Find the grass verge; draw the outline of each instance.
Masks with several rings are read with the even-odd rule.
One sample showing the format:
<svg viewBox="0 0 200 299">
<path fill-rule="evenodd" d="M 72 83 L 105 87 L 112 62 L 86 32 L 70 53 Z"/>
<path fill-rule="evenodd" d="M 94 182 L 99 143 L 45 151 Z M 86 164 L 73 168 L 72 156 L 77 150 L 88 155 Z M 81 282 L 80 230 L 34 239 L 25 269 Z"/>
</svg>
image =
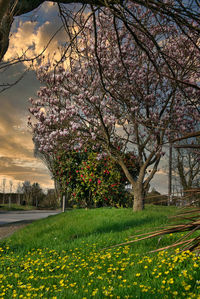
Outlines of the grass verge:
<svg viewBox="0 0 200 299">
<path fill-rule="evenodd" d="M 15 204 L 11 204 L 9 208 L 9 204 L 1 204 L 0 207 L 0 211 L 23 211 L 32 210 L 36 210 L 36 207 L 35 206 L 21 205 Z"/>
<path fill-rule="evenodd" d="M 0 242 L 0 298 L 106 298 L 199 298 L 200 284 L 200 257 L 192 253 L 175 251 L 148 254 L 147 252 L 159 246 L 163 247 L 181 236 L 167 236 L 160 239 L 145 240 L 130 246 L 109 248 L 108 247 L 126 240 L 137 232 L 146 232 L 166 224 L 168 215 L 174 214 L 176 209 L 171 207 L 148 206 L 145 211 L 133 213 L 131 209 L 113 209 L 105 208 L 90 210 L 74 210 L 42 220 L 33 223 L 16 233 L 10 238 Z"/>
</svg>

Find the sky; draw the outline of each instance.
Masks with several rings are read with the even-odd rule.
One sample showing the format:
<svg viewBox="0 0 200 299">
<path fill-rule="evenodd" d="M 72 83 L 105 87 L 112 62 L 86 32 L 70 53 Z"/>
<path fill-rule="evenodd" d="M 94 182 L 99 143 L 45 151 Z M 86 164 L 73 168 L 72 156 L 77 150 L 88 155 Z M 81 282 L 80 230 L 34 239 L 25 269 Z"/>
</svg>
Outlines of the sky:
<svg viewBox="0 0 200 299">
<path fill-rule="evenodd" d="M 29 71 L 17 84 L 6 90 L 0 93 L 0 193 L 2 190 L 2 184 L 4 177 L 6 180 L 6 189 L 9 193 L 10 181 L 13 182 L 12 192 L 16 190 L 18 184 L 28 180 L 32 183 L 37 182 L 45 189 L 54 187 L 54 183 L 48 170 L 41 160 L 34 157 L 34 147 L 31 132 L 27 125 L 27 118 L 29 114 L 28 110 L 30 97 L 36 98 L 40 84 L 36 77 L 34 71 Z M 62 24 L 58 16 L 57 6 L 50 2 L 46 2 L 33 12 L 16 18 L 13 24 L 9 48 L 4 59 L 7 60 L 22 54 L 25 50 L 28 57 L 33 57 L 42 51 L 51 38 L 54 33 L 59 29 Z M 9 68 L 5 71 L 0 73 L 0 84 L 10 82 L 15 82 L 27 69 L 29 63 L 19 63 Z M 161 193 L 167 193 L 167 175 L 166 170 L 161 163 L 160 168 L 151 183 L 151 188 L 153 187 Z M 49 45 L 45 53 L 45 58 L 54 55 L 55 58 L 59 58 L 59 42 L 64 42 L 66 38 L 64 31 L 60 30 Z"/>
</svg>

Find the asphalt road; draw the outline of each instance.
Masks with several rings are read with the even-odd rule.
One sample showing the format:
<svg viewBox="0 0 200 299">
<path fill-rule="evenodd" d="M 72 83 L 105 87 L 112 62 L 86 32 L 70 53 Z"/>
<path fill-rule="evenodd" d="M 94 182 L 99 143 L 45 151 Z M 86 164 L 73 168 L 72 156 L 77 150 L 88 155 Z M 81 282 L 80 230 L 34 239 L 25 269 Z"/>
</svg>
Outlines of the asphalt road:
<svg viewBox="0 0 200 299">
<path fill-rule="evenodd" d="M 48 216 L 55 215 L 61 212 L 62 211 L 49 211 L 45 210 L 40 211 L 38 210 L 35 210 L 31 211 L 0 211 L 0 226 L 3 225 L 3 226 L 9 224 L 19 222 L 23 222 L 23 221 L 27 222 L 36 220 L 48 217 Z"/>
</svg>

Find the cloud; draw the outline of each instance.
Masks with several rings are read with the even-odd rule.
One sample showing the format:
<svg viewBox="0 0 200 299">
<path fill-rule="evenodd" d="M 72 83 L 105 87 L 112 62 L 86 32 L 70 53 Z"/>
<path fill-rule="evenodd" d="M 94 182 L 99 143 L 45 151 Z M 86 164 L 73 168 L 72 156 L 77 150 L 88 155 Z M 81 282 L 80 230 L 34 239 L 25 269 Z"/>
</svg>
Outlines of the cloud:
<svg viewBox="0 0 200 299">
<path fill-rule="evenodd" d="M 28 21 L 24 23 L 20 22 L 16 32 L 12 33 L 10 40 L 8 51 L 4 57 L 4 60 L 9 60 L 13 58 L 17 58 L 17 57 L 22 55 L 25 51 L 27 52 L 27 49 L 32 46 L 33 47 L 35 42 L 36 36 L 34 32 L 34 29 L 36 25 L 36 22 L 34 22 Z M 32 52 L 32 50 L 28 51 L 28 52 Z"/>
<path fill-rule="evenodd" d="M 3 177 L 7 178 L 7 181 L 13 180 L 15 185 L 19 182 L 26 180 L 30 180 L 32 183 L 37 182 L 44 187 L 52 187 L 53 183 L 48 171 L 42 162 L 34 157 L 33 152 L 33 147 L 32 136 L 27 127 L 28 106 L 29 106 L 28 98 L 35 95 L 36 92 L 40 85 L 36 78 L 34 73 L 30 72 L 15 86 L 0 94 L 0 103 L 1 107 L 0 112 L 0 187 Z M 2 74 L 1 78 L 5 83 L 15 75 L 23 71 L 24 67 L 19 64 L 3 73 Z"/>
<path fill-rule="evenodd" d="M 28 131 L 26 121 L 28 113 L 28 97 L 36 97 L 36 92 L 39 88 L 40 84 L 36 78 L 35 73 L 32 71 L 25 75 L 23 79 L 11 88 L 0 94 L 0 103 L 1 107 L 0 112 L 0 185 L 3 177 L 14 180 L 15 185 L 19 181 L 29 180 L 32 182 L 36 181 L 45 187 L 53 187 L 53 182 L 44 164 L 33 156 L 33 148 L 32 135 Z M 55 5 L 50 2 L 45 2 L 42 6 L 26 18 L 26 16 L 17 17 L 12 27 L 12 31 L 9 48 L 4 58 L 6 60 L 21 56 L 25 52 L 28 57 L 33 57 L 41 53 L 54 34 L 62 24 Z M 15 82 L 27 69 L 27 63 L 20 63 L 0 72 L 1 80 L 1 84 L 9 82 Z M 59 60 L 60 56 L 58 49 L 61 43 L 66 42 L 66 32 L 62 29 L 55 37 L 49 45 L 45 53 L 46 59 L 53 57 Z"/>
<path fill-rule="evenodd" d="M 61 48 L 68 40 L 68 36 L 65 30 L 61 19 L 58 12 L 58 6 L 54 3 L 45 1 L 40 7 L 34 10 L 32 14 L 28 15 L 28 21 L 26 15 L 24 16 L 16 17 L 13 23 L 11 30 L 12 33 L 10 37 L 9 47 L 5 56 L 4 55 L 4 60 L 7 61 L 21 57 L 23 57 L 31 60 L 30 62 L 25 61 L 23 62 L 26 67 L 30 67 L 31 63 L 37 66 L 37 64 L 42 57 L 42 62 L 45 63 L 51 61 L 59 61 L 61 57 Z M 80 4 L 67 4 L 66 7 L 69 13 L 73 13 L 80 8 Z M 40 58 L 37 60 L 31 61 L 36 57 L 41 54 Z M 88 14 L 87 10 L 85 10 L 84 14 Z"/>
<path fill-rule="evenodd" d="M 1 104 L 0 117 L 0 155 L 10 156 L 27 157 L 31 157 L 33 152 L 33 146 L 31 138 L 31 134 L 26 130 L 24 121 L 22 117 L 25 111 L 24 110 L 17 110 L 16 107 L 11 104 L 11 102 L 7 101 L 5 97 L 1 97 L 0 100 Z"/>
<path fill-rule="evenodd" d="M 48 169 L 45 166 L 40 160 L 36 159 L 33 155 L 33 145 L 30 134 L 22 134 L 7 134 L 9 135 L 0 134 L 0 155 L 1 153 L 0 162 L 0 177 L 6 177 L 15 181 L 21 181 L 28 180 L 32 182 L 36 182 L 40 183 L 44 187 L 53 187 L 53 182 L 50 177 Z M 5 133 L 5 127 L 4 130 Z"/>
<path fill-rule="evenodd" d="M 55 14 L 55 10 L 57 13 L 57 7 L 56 3 L 50 2 L 51 1 L 47 1 L 41 6 L 41 10 L 45 13 L 48 13 L 48 17 L 50 14 Z"/>
<path fill-rule="evenodd" d="M 66 31 L 62 28 L 62 23 L 59 17 L 57 16 L 41 24 L 39 21 L 20 21 L 18 27 L 14 26 L 15 30 L 11 36 L 8 50 L 4 58 L 5 61 L 8 61 L 14 58 L 16 59 L 22 56 L 26 57 L 27 59 L 31 59 L 37 56 L 41 53 L 45 55 L 46 61 L 54 59 L 59 60 L 61 56 L 59 49 L 62 43 L 66 42 Z M 24 62 L 25 66 L 30 66 L 30 62 Z M 44 51 L 47 46 L 47 48 L 44 53 Z"/>
<path fill-rule="evenodd" d="M 44 188 L 53 188 L 53 181 L 49 179 L 48 171 L 45 167 L 41 167 L 40 163 L 39 161 L 37 165 L 33 165 L 36 167 L 27 166 L 29 165 L 29 161 L 25 159 L 26 160 L 22 160 L 18 161 L 13 158 L 9 157 L 0 157 L 0 181 L 2 185 L 2 181 L 4 177 L 8 181 L 6 182 L 13 181 L 16 189 L 17 183 L 25 181 L 29 181 L 32 183 L 37 182 Z M 8 183 L 7 184 L 7 191 L 8 189 Z"/>
</svg>

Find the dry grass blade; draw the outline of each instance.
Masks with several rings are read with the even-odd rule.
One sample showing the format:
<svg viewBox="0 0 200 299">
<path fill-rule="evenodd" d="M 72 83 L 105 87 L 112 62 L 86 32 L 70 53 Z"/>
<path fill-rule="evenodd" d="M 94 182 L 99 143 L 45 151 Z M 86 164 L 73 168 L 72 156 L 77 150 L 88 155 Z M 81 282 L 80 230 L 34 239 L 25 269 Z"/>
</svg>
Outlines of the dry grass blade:
<svg viewBox="0 0 200 299">
<path fill-rule="evenodd" d="M 172 244 L 173 245 L 166 246 L 162 248 L 157 249 L 149 252 L 150 253 L 158 252 L 161 251 L 175 247 L 180 246 L 178 245 L 182 245 L 186 243 L 188 244 L 195 240 L 197 238 L 193 238 L 193 239 L 186 240 L 181 242 Z"/>
<path fill-rule="evenodd" d="M 185 223 L 179 224 L 175 224 L 164 228 L 160 228 L 160 229 L 153 232 L 150 232 L 133 236 L 129 237 L 132 238 L 137 237 L 137 239 L 125 242 L 109 247 L 110 248 L 118 246 L 123 246 L 138 242 L 140 241 L 149 239 L 169 234 L 173 234 L 181 232 L 189 232 L 172 244 L 168 246 L 151 251 L 152 252 L 157 252 L 163 250 L 164 250 L 178 246 L 182 246 L 182 250 L 200 250 L 200 235 L 194 238 L 188 239 L 186 239 L 197 231 L 200 230 L 200 209 L 193 209 L 195 208 L 191 209 L 172 217 L 183 221 L 188 221 Z"/>
</svg>

